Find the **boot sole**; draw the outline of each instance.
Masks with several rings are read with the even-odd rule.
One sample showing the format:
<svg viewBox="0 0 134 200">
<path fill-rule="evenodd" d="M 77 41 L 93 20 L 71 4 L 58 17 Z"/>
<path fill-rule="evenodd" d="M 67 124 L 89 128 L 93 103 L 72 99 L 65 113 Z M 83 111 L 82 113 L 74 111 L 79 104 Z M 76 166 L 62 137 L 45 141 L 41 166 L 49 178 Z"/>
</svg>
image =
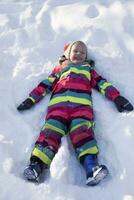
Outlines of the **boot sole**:
<svg viewBox="0 0 134 200">
<path fill-rule="evenodd" d="M 109 172 L 107 168 L 104 168 L 102 167 L 97 175 L 91 180 L 92 179 L 87 179 L 86 185 L 89 186 L 95 186 L 101 182 L 105 177 L 108 177 L 106 176 L 110 173 Z"/>
<path fill-rule="evenodd" d="M 25 169 L 23 174 L 25 179 L 32 182 L 39 182 L 39 179 L 35 170 L 34 171 L 30 169 L 26 168 L 28 169 Z"/>
</svg>

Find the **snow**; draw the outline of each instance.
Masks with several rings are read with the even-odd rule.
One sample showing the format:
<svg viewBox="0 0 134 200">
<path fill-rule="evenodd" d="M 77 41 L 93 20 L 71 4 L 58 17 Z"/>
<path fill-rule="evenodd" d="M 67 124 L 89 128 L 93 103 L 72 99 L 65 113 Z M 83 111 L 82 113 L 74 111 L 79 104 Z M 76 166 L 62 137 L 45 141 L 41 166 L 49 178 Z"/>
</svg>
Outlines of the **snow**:
<svg viewBox="0 0 134 200">
<path fill-rule="evenodd" d="M 70 41 L 78 40 L 82 40 L 87 44 L 89 52 L 89 57 L 95 59 L 97 70 L 120 90 L 121 94 L 130 100 L 134 106 L 134 95 L 133 91 L 134 73 L 134 38 L 134 0 L 96 0 L 92 1 L 86 0 L 82 1 L 76 0 L 18 0 L 0 0 L 0 7 L 0 101 L 0 167 L 0 200 L 22 200 L 26 199 L 35 200 L 37 199 L 42 200 L 99 200 L 134 200 L 133 180 L 134 178 L 134 158 L 133 154 L 134 150 L 134 112 L 126 113 L 119 113 L 111 102 L 107 100 L 95 91 L 93 93 L 94 107 L 96 119 L 96 136 L 100 150 L 99 161 L 108 166 L 110 173 L 109 179 L 104 183 L 92 188 L 85 186 L 86 179 L 84 170 L 77 160 L 73 149 L 68 138 L 63 138 L 61 147 L 52 164 L 50 170 L 46 172 L 45 181 L 39 185 L 26 182 L 22 177 L 22 173 L 29 159 L 32 148 L 40 130 L 43 125 L 50 96 L 48 96 L 43 100 L 34 108 L 23 113 L 19 113 L 16 108 L 28 95 L 31 90 L 45 77 L 47 77 L 53 68 L 57 63 L 58 58 L 62 55 L 64 44 Z"/>
</svg>

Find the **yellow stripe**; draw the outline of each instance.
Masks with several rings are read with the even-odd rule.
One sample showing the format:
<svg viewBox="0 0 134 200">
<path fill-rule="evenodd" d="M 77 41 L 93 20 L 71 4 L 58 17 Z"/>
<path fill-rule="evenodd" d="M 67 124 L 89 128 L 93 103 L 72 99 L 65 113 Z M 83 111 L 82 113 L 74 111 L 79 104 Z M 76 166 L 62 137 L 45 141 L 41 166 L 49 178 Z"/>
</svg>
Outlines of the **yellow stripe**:
<svg viewBox="0 0 134 200">
<path fill-rule="evenodd" d="M 35 103 L 35 102 L 34 98 L 30 97 L 27 97 L 32 100 L 33 103 Z"/>
<path fill-rule="evenodd" d="M 92 66 L 88 63 L 86 64 L 81 65 L 83 66 L 87 66 L 91 67 Z"/>
<path fill-rule="evenodd" d="M 62 102 L 66 102 L 69 101 L 75 103 L 80 103 L 86 105 L 92 106 L 92 102 L 89 100 L 82 98 L 75 97 L 69 96 L 65 96 L 67 97 L 61 96 L 63 97 L 56 97 L 52 99 L 49 103 L 49 106 L 51 106 L 58 103 Z"/>
<path fill-rule="evenodd" d="M 76 68 L 72 68 L 68 71 L 63 73 L 60 78 L 61 78 L 68 75 L 70 72 L 73 72 L 77 74 L 81 74 L 86 76 L 86 78 L 90 80 L 91 78 L 91 74 L 86 70 L 81 70 Z"/>
<path fill-rule="evenodd" d="M 66 77 L 69 73 L 70 75 L 70 70 L 69 70 L 65 72 L 60 76 L 60 79 L 63 79 L 61 78 L 65 76 Z"/>
<path fill-rule="evenodd" d="M 52 83 L 55 79 L 54 77 L 48 77 L 48 81 Z"/>
<path fill-rule="evenodd" d="M 56 131 L 61 134 L 64 135 L 65 135 L 65 132 L 62 130 L 48 123 L 46 123 L 43 127 L 43 129 L 47 128 L 45 129 L 50 129 L 54 131 Z"/>
<path fill-rule="evenodd" d="M 102 85 L 102 89 L 105 90 L 107 87 L 113 85 L 111 83 L 107 82 Z"/>
<path fill-rule="evenodd" d="M 107 82 L 105 83 L 100 87 L 101 89 L 101 93 L 104 94 L 105 94 L 105 90 L 107 87 L 113 85 L 111 83 Z"/>
<path fill-rule="evenodd" d="M 90 81 L 91 78 L 91 74 L 86 70 L 81 70 L 74 68 L 73 67 L 71 71 L 78 74 L 82 74 L 86 76 Z"/>
<path fill-rule="evenodd" d="M 80 124 L 73 127 L 70 131 L 71 132 L 80 127 L 84 125 L 86 125 L 89 129 L 92 125 L 92 123 L 90 122 L 82 122 L 84 123 L 80 123 Z"/>
<path fill-rule="evenodd" d="M 46 164 L 49 166 L 51 163 L 51 161 L 48 157 L 48 156 L 43 153 L 43 152 L 36 148 L 35 147 L 32 153 L 32 155 L 33 155 L 37 157 L 41 160 Z"/>
<path fill-rule="evenodd" d="M 92 147 L 86 150 L 79 154 L 79 158 L 83 156 L 83 155 L 90 154 L 97 154 L 99 152 L 97 147 L 95 146 L 96 147 Z"/>
</svg>

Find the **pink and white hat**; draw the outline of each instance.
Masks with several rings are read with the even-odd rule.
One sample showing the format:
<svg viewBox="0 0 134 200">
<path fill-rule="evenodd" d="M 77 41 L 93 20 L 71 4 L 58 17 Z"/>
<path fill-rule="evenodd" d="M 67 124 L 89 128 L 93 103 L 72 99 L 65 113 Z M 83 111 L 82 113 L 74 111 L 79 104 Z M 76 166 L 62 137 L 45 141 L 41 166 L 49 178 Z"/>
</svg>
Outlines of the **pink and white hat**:
<svg viewBox="0 0 134 200">
<path fill-rule="evenodd" d="M 86 48 L 87 51 L 87 47 L 84 42 L 80 41 L 76 41 L 65 45 L 64 48 L 64 54 L 67 60 L 68 59 L 70 58 L 70 55 L 72 47 L 75 43 L 79 43 L 83 44 Z"/>
</svg>

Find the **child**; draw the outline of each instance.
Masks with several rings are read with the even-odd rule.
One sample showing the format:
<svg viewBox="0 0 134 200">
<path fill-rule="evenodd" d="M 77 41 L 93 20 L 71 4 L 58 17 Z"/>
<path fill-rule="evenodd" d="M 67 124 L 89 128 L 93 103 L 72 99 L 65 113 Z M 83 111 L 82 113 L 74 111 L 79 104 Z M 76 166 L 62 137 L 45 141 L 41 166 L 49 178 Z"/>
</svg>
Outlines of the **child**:
<svg viewBox="0 0 134 200">
<path fill-rule="evenodd" d="M 97 154 L 98 156 L 98 149 L 94 134 L 94 118 L 92 100 L 91 93 L 93 87 L 104 95 L 110 100 L 114 102 L 119 112 L 133 110 L 133 106 L 129 102 L 129 101 L 120 95 L 119 91 L 97 73 L 87 61 L 87 46 L 81 41 L 77 41 L 65 46 L 64 51 L 64 56 L 59 66 L 55 68 L 48 78 L 44 80 L 31 92 L 29 96 L 18 108 L 19 111 L 30 109 L 34 105 L 41 100 L 44 96 L 50 92 L 52 93 L 48 107 L 48 110 L 45 123 L 36 142 L 30 158 L 30 164 L 25 168 L 24 173 L 25 178 L 31 181 L 37 181 L 46 167 L 49 167 L 60 146 L 62 136 L 67 134 L 69 135 L 78 159 L 85 169 L 87 177 L 86 185 L 92 186 L 98 184 L 108 173 L 107 167 L 98 163 Z"/>
</svg>

